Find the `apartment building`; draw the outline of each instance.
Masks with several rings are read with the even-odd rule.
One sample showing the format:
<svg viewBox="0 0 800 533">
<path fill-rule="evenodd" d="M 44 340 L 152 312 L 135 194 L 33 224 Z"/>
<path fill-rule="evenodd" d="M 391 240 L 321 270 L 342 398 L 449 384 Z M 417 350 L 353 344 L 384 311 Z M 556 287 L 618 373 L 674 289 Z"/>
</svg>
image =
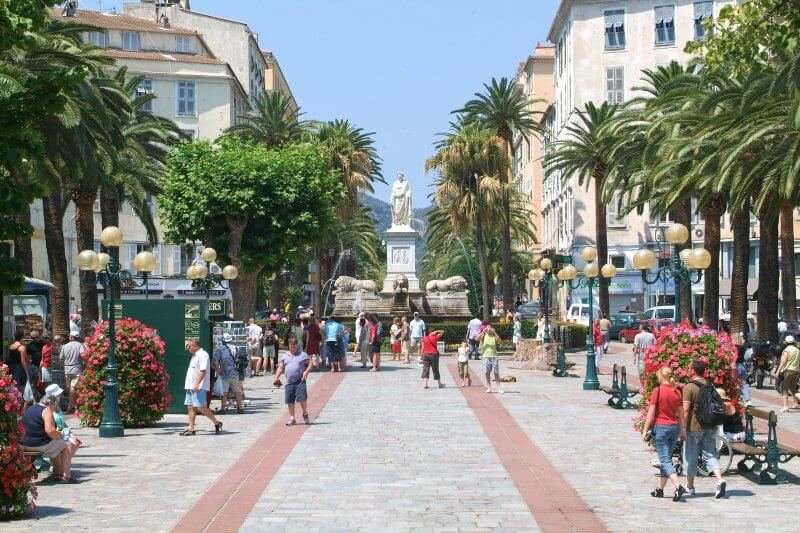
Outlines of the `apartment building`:
<svg viewBox="0 0 800 533">
<path fill-rule="evenodd" d="M 171 120 L 192 137 L 212 140 L 253 110 L 252 103 L 261 93 L 278 90 L 294 101 L 289 85 L 276 58 L 259 47 L 258 37 L 243 23 L 205 14 L 192 12 L 187 1 L 167 1 L 124 4 L 124 13 L 94 11 L 79 9 L 67 13 L 55 8 L 53 17 L 92 28 L 84 33 L 84 39 L 106 49 L 105 53 L 117 61 L 114 69 L 125 66 L 131 76 L 146 76 L 137 89 L 141 92 L 154 94 L 157 98 L 148 104 L 153 113 Z M 186 268 L 198 257 L 202 245 L 159 243 L 152 249 L 147 245 L 145 229 L 128 205 L 122 205 L 119 224 L 125 236 L 119 257 L 123 268 L 132 269 L 133 257 L 142 250 L 151 249 L 158 260 L 147 290 L 156 297 L 177 297 L 197 295 L 185 277 Z M 44 279 L 49 278 L 43 230 L 44 226 L 41 200 L 31 206 L 32 223 L 35 229 L 32 241 L 34 255 L 33 276 Z M 77 269 L 75 262 L 78 253 L 74 223 L 74 209 L 71 205 L 65 213 L 64 226 L 72 307 L 79 302 Z M 95 248 L 99 251 L 101 226 L 99 202 L 95 202 Z M 154 200 L 151 204 L 159 234 L 163 236 Z M 127 294 L 142 294 L 144 289 L 123 290 Z"/>
<path fill-rule="evenodd" d="M 605 101 L 619 105 L 635 96 L 634 87 L 641 85 L 641 71 L 676 61 L 685 64 L 691 59 L 683 50 L 687 41 L 705 38 L 702 20 L 717 16 L 721 8 L 733 1 L 711 0 L 562 0 L 547 37 L 555 45 L 554 77 L 555 103 L 542 119 L 551 132 L 544 140 L 544 151 L 550 142 L 569 138 L 568 126 L 577 120 L 575 109 L 582 110 L 587 102 L 599 104 Z M 669 222 L 667 217 L 657 220 L 648 213 L 622 215 L 617 197 L 606 205 L 609 249 L 609 257 L 598 260 L 616 265 L 619 274 L 610 283 L 610 309 L 612 313 L 628 306 L 635 310 L 641 310 L 658 302 L 671 301 L 675 284 L 646 285 L 632 266 L 631 255 L 645 243 L 655 244 L 656 228 Z M 545 176 L 542 185 L 543 249 L 571 255 L 581 269 L 580 248 L 595 244 L 595 195 L 592 187 L 579 184 L 576 176 L 562 176 L 555 172 Z M 696 215 L 691 232 L 694 245 L 701 245 L 703 240 L 703 219 Z M 693 287 L 696 308 L 701 303 L 703 286 L 701 282 Z M 589 297 L 584 291 L 574 290 L 573 299 Z"/>
</svg>

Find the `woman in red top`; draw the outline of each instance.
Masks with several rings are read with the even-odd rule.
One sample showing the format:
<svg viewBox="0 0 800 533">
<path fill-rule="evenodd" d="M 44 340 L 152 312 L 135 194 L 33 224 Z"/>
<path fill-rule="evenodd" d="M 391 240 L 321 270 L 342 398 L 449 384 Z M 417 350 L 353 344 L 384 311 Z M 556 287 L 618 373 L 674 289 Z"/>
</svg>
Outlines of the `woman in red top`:
<svg viewBox="0 0 800 533">
<path fill-rule="evenodd" d="M 319 366 L 319 357 L 321 350 L 322 338 L 321 331 L 316 318 L 312 316 L 308 318 L 308 324 L 305 328 L 304 336 L 305 338 L 305 351 L 312 359 L 315 368 Z"/>
<path fill-rule="evenodd" d="M 648 430 L 653 427 L 655 448 L 660 462 L 660 474 L 659 487 L 651 492 L 652 497 L 663 497 L 667 479 L 671 480 L 675 488 L 672 501 L 679 501 L 686 490 L 680 483 L 675 467 L 672 462 L 672 454 L 678 439 L 685 440 L 686 436 L 682 400 L 681 394 L 675 389 L 675 380 L 670 367 L 662 367 L 658 372 L 659 387 L 653 390 L 649 399 L 649 407 L 642 433 L 643 440 L 648 441 Z"/>
<path fill-rule="evenodd" d="M 427 335 L 422 338 L 422 358 L 423 368 L 422 372 L 423 388 L 428 389 L 428 381 L 431 368 L 433 371 L 433 378 L 437 381 L 439 388 L 445 387 L 440 378 L 439 365 L 439 353 L 437 344 L 444 334 L 444 330 L 436 330 Z"/>
</svg>

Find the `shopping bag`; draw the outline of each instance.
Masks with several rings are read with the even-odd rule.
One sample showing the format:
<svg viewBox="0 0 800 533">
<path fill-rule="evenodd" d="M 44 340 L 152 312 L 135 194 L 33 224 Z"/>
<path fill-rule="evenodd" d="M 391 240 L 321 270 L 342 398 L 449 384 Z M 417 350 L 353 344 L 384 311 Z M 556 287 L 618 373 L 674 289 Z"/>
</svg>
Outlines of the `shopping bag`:
<svg viewBox="0 0 800 533">
<path fill-rule="evenodd" d="M 31 385 L 32 384 L 28 381 L 26 384 L 23 394 L 23 400 L 27 402 L 34 401 L 34 397 L 33 392 Z"/>
<path fill-rule="evenodd" d="M 219 377 L 215 382 L 213 390 L 213 395 L 221 398 L 225 393 L 224 388 L 223 380 Z"/>
<path fill-rule="evenodd" d="M 42 383 L 51 383 L 52 381 L 52 376 L 49 368 L 43 367 L 45 368 L 41 368 L 41 379 Z"/>
</svg>

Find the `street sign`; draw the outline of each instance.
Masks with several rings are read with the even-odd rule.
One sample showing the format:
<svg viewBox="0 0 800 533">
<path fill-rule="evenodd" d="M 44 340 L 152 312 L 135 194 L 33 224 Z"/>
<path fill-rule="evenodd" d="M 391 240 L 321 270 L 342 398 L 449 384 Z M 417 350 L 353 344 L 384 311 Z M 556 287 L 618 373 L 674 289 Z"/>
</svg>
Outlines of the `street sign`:
<svg viewBox="0 0 800 533">
<path fill-rule="evenodd" d="M 227 314 L 227 300 L 219 299 L 214 300 L 208 300 L 208 316 L 223 316 Z"/>
</svg>

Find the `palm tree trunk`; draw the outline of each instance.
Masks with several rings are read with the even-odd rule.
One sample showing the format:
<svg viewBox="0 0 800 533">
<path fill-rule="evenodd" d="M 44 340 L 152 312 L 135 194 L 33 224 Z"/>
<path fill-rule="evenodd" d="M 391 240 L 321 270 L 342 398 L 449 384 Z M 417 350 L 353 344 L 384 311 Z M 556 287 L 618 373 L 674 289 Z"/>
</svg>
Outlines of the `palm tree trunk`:
<svg viewBox="0 0 800 533">
<path fill-rule="evenodd" d="M 674 219 L 676 223 L 684 224 L 690 231 L 690 239 L 685 244 L 676 246 L 676 253 L 680 253 L 680 251 L 687 248 L 691 249 L 691 199 L 687 198 L 678 203 L 674 210 Z M 680 320 L 687 320 L 694 321 L 692 310 L 692 288 L 690 283 L 681 283 L 679 288 L 675 289 L 680 291 L 681 306 L 680 313 Z"/>
<path fill-rule="evenodd" d="M 22 273 L 26 276 L 33 277 L 33 272 L 32 268 L 33 264 L 32 248 L 30 235 L 24 235 L 14 237 L 14 257 L 20 262 L 22 269 Z M 31 217 L 30 206 L 26 206 L 23 210 L 17 212 L 13 215 L 16 222 L 30 227 Z"/>
<path fill-rule="evenodd" d="M 711 255 L 711 264 L 704 274 L 703 325 L 712 329 L 716 330 L 718 326 L 719 310 L 720 250 L 722 203 L 718 200 L 713 200 L 704 210 L 705 230 L 704 247 Z"/>
<path fill-rule="evenodd" d="M 89 250 L 94 249 L 93 205 L 97 195 L 97 189 L 92 190 L 73 190 L 72 197 L 76 209 L 75 218 L 78 250 Z M 89 336 L 93 328 L 92 323 L 99 320 L 99 312 L 96 276 L 94 272 L 80 271 L 80 302 L 82 310 L 81 332 L 83 336 Z"/>
<path fill-rule="evenodd" d="M 57 191 L 43 198 L 44 230 L 50 279 L 54 286 L 51 295 L 51 324 L 53 336 L 60 335 L 66 339 L 69 332 L 69 284 L 63 227 L 61 191 Z"/>
<path fill-rule="evenodd" d="M 602 201 L 602 187 L 604 176 L 604 172 L 594 175 L 595 211 L 597 262 L 600 267 L 608 262 L 607 214 L 605 205 Z M 599 276 L 598 300 L 603 316 L 610 317 L 609 279 Z M 592 305 L 593 301 L 588 303 Z"/>
<path fill-rule="evenodd" d="M 101 224 L 102 228 L 113 226 L 119 227 L 119 212 L 120 208 L 118 199 L 116 195 L 104 188 L 101 192 L 100 202 L 101 220 Z M 101 249 L 112 257 L 115 262 L 119 263 L 119 248 L 107 248 L 101 244 Z M 122 296 L 118 286 L 114 297 L 118 299 Z"/>
<path fill-rule="evenodd" d="M 757 326 L 759 340 L 768 340 L 774 343 L 778 341 L 777 321 L 778 309 L 778 287 L 780 276 L 778 264 L 778 217 L 768 217 L 764 208 L 759 214 L 759 271 L 758 296 L 757 301 L 758 307 Z"/>
<path fill-rule="evenodd" d="M 512 256 L 510 226 L 510 199 L 508 193 L 507 188 L 503 188 L 502 196 L 503 222 L 501 226 L 501 252 L 502 274 L 501 279 L 504 310 L 512 309 L 514 304 L 513 289 Z M 510 130 L 506 132 L 501 132 L 501 136 L 504 140 L 506 144 L 506 149 L 509 163 L 506 176 L 506 185 L 510 187 L 513 182 L 513 171 L 514 151 L 512 134 Z"/>
<path fill-rule="evenodd" d="M 795 251 L 794 240 L 794 210 L 792 205 L 785 204 L 781 207 L 780 222 L 781 268 L 782 298 L 783 306 L 783 320 L 793 321 L 797 321 L 796 300 L 796 277 L 794 258 Z"/>
<path fill-rule="evenodd" d="M 747 331 L 746 322 L 749 306 L 749 302 L 747 288 L 749 276 L 750 236 L 750 205 L 749 200 L 740 211 L 732 214 L 732 223 L 734 252 L 731 281 L 730 332 L 736 338 L 736 333 L 743 333 Z"/>
<path fill-rule="evenodd" d="M 482 319 L 489 320 L 491 307 L 490 300 L 491 293 L 489 286 L 489 278 L 485 250 L 485 245 L 483 231 L 483 226 L 480 215 L 476 219 L 476 255 L 478 256 L 479 270 L 481 280 L 482 300 Z"/>
</svg>

